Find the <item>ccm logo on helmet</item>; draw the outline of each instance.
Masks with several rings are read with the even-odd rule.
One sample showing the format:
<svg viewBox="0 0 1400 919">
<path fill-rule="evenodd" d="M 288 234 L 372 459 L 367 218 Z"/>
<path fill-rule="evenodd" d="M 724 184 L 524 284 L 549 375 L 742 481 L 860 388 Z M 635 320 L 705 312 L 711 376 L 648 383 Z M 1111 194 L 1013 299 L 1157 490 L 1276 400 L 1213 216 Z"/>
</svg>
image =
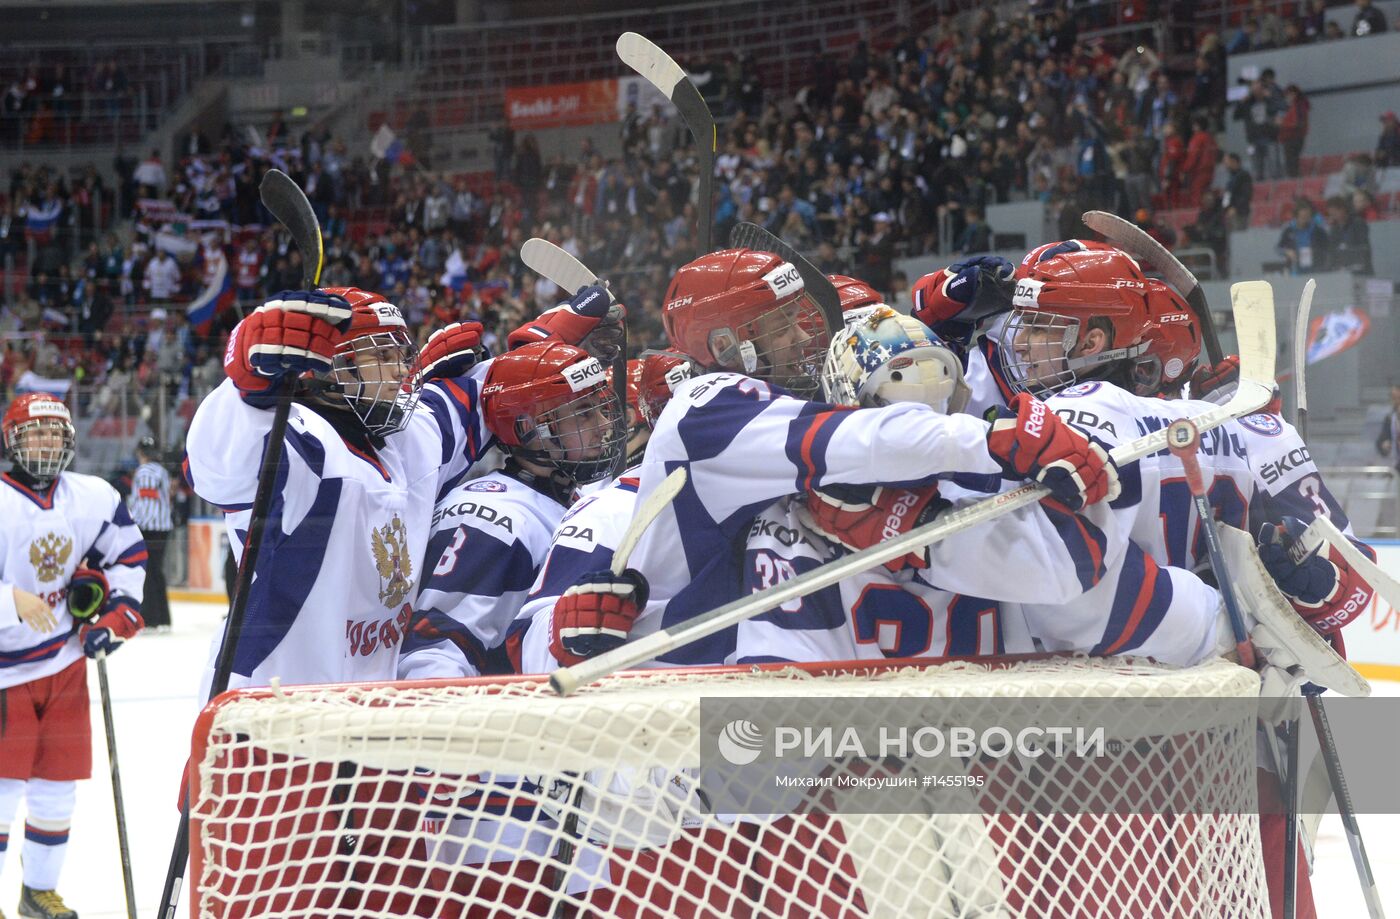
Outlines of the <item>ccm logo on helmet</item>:
<svg viewBox="0 0 1400 919">
<path fill-rule="evenodd" d="M 784 262 L 763 276 L 762 280 L 769 286 L 775 296 L 783 296 L 797 293 L 804 289 L 804 283 L 796 267 L 790 263 Z"/>
<path fill-rule="evenodd" d="M 605 376 L 600 363 L 594 358 L 590 358 L 580 363 L 562 369 L 563 375 L 571 390 L 576 393 L 580 391 L 605 382 Z"/>
<path fill-rule="evenodd" d="M 669 302 L 665 305 L 665 309 L 668 310 L 679 308 L 688 305 L 693 302 L 693 296 L 686 296 Z"/>
<path fill-rule="evenodd" d="M 1181 323 L 1190 322 L 1191 316 L 1186 313 L 1173 313 L 1162 316 L 1158 321 L 1163 324 L 1170 323 Z"/>
</svg>

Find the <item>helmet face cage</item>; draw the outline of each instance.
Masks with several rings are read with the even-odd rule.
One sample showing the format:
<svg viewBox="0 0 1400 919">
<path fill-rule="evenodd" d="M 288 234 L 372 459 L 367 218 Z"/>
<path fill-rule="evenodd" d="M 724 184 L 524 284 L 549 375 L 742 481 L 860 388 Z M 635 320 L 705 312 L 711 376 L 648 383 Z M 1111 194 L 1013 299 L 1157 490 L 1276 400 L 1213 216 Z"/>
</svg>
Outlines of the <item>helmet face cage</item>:
<svg viewBox="0 0 1400 919">
<path fill-rule="evenodd" d="M 1030 394 L 1038 398 L 1057 392 L 1074 384 L 1077 380 L 1076 369 L 1069 358 L 1079 340 L 1079 319 L 1041 310 L 1017 309 L 1011 312 L 1004 326 L 1001 339 L 1000 359 L 1006 382 L 1013 392 Z"/>
<path fill-rule="evenodd" d="M 371 435 L 384 436 L 401 431 L 407 424 L 420 396 L 420 379 L 410 370 L 417 350 L 404 330 L 389 329 L 360 336 L 350 340 L 336 353 L 330 376 L 348 405 Z"/>
<path fill-rule="evenodd" d="M 835 338 L 828 350 L 822 376 L 823 396 L 832 403 L 870 407 L 902 402 L 921 402 L 942 413 L 961 411 L 970 393 L 964 382 L 961 361 L 921 323 L 884 305 L 848 312 L 845 330 Z"/>
<path fill-rule="evenodd" d="M 45 417 L 32 417 L 11 426 L 4 433 L 4 445 L 7 456 L 33 478 L 45 483 L 54 479 L 71 464 L 75 456 L 75 432 L 70 420 L 56 413 Z"/>
<path fill-rule="evenodd" d="M 541 412 L 533 419 L 523 416 L 516 420 L 517 433 L 522 446 L 515 449 L 528 459 L 555 468 L 578 484 L 587 484 L 601 480 L 611 474 L 622 451 L 626 448 L 628 437 L 625 410 L 610 385 L 600 384 Z"/>
<path fill-rule="evenodd" d="M 810 294 L 804 290 L 791 299 L 734 328 L 717 328 L 709 334 L 709 350 L 719 366 L 755 377 L 782 387 L 797 396 L 805 398 L 814 396 L 820 391 L 820 375 L 829 339 L 822 311 Z"/>
</svg>

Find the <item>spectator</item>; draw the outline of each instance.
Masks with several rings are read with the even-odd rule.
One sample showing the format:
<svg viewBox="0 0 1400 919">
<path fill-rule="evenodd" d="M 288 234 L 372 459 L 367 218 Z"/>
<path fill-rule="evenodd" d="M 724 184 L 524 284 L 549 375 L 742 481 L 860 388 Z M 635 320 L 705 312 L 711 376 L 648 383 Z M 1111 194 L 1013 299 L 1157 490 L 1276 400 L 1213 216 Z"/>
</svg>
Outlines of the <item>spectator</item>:
<svg viewBox="0 0 1400 919">
<path fill-rule="evenodd" d="M 1232 229 L 1241 230 L 1248 228 L 1251 214 L 1253 191 L 1253 177 L 1244 169 L 1241 158 L 1237 153 L 1231 152 L 1225 156 L 1226 174 L 1226 185 L 1222 201 Z"/>
<path fill-rule="evenodd" d="M 1374 7 L 1372 0 L 1355 0 L 1356 12 L 1351 28 L 1351 34 L 1355 37 L 1365 37 L 1386 32 L 1387 26 L 1383 13 Z"/>
<path fill-rule="evenodd" d="M 1375 164 L 1382 169 L 1400 165 L 1400 119 L 1394 111 L 1389 111 L 1380 116 L 1382 127 L 1377 143 L 1374 160 Z"/>
<path fill-rule="evenodd" d="M 1353 213 L 1347 198 L 1339 195 L 1327 200 L 1327 221 L 1331 247 L 1331 270 L 1348 270 L 1364 275 L 1372 274 L 1372 255 L 1368 225 L 1364 219 Z"/>
<path fill-rule="evenodd" d="M 180 292 L 181 280 L 181 271 L 175 259 L 166 251 L 162 249 L 157 251 L 155 256 L 145 270 L 144 286 L 153 301 L 162 302 L 172 300 Z"/>
<path fill-rule="evenodd" d="M 1278 135 L 1284 162 L 1284 172 L 1287 177 L 1294 178 L 1298 177 L 1300 156 L 1309 128 L 1310 102 L 1296 84 L 1290 84 L 1285 91 L 1285 110 L 1279 118 Z"/>
<path fill-rule="evenodd" d="M 1257 25 L 1253 42 L 1249 50 L 1260 50 L 1285 46 L 1285 28 L 1282 19 L 1275 13 L 1271 11 L 1264 0 L 1254 0 L 1249 18 Z"/>
<path fill-rule="evenodd" d="M 1394 482 L 1397 505 L 1394 523 L 1400 529 L 1400 383 L 1392 383 L 1390 390 L 1391 407 L 1384 419 L 1376 443 L 1376 449 L 1383 456 L 1389 458 Z"/>
<path fill-rule="evenodd" d="M 1324 37 L 1326 41 L 1335 41 L 1340 40 L 1346 37 L 1339 24 L 1335 21 L 1329 20 L 1326 24 L 1324 32 Z"/>
<path fill-rule="evenodd" d="M 1323 40 L 1326 26 L 1326 0 L 1309 0 L 1303 22 L 1303 33 L 1305 38 L 1309 43 Z"/>
<path fill-rule="evenodd" d="M 1186 156 L 1186 145 L 1175 122 L 1170 120 L 1163 126 L 1162 137 L 1162 148 L 1159 163 L 1159 186 L 1162 206 L 1170 208 L 1179 206 L 1184 182 L 1183 167 Z"/>
<path fill-rule="evenodd" d="M 149 157 L 138 165 L 133 175 L 135 181 L 141 190 L 141 194 L 146 197 L 157 197 L 163 192 L 167 184 L 167 175 L 161 159 L 159 150 L 153 149 Z"/>
<path fill-rule="evenodd" d="M 159 631 L 169 631 L 171 624 L 164 568 L 166 548 L 173 525 L 171 514 L 172 483 L 168 472 L 159 461 L 159 452 L 152 437 L 146 436 L 139 441 L 136 449 L 138 466 L 133 476 L 129 507 L 131 517 L 140 530 L 149 554 L 145 569 L 145 591 L 142 604 L 142 613 L 148 626 Z"/>
<path fill-rule="evenodd" d="M 1217 270 L 1220 275 L 1227 273 L 1228 226 L 1226 213 L 1217 194 L 1212 190 L 1207 188 L 1201 193 L 1200 204 L 1195 220 L 1184 228 L 1185 244 L 1193 246 L 1202 246 L 1210 249 L 1215 255 Z"/>
<path fill-rule="evenodd" d="M 1211 184 L 1219 157 L 1219 151 L 1207 117 L 1198 114 L 1193 120 L 1193 132 L 1186 148 L 1182 166 L 1185 188 L 1185 199 L 1183 203 L 1187 206 L 1195 206 L 1200 203 L 1202 194 Z"/>
<path fill-rule="evenodd" d="M 1237 104 L 1233 115 L 1234 119 L 1244 122 L 1245 137 L 1250 153 L 1252 174 L 1261 179 L 1277 178 L 1278 143 L 1278 130 L 1277 119 L 1283 107 L 1275 105 L 1269 86 L 1262 77 L 1252 83 L 1248 95 Z"/>
<path fill-rule="evenodd" d="M 1276 248 L 1283 256 L 1287 265 L 1287 273 L 1295 275 L 1310 273 L 1330 264 L 1330 239 L 1323 221 L 1316 213 L 1311 203 L 1305 199 L 1300 198 L 1295 201 L 1293 219 L 1284 227 Z"/>
<path fill-rule="evenodd" d="M 1369 154 L 1357 153 L 1347 158 L 1342 170 L 1339 193 L 1350 196 L 1359 191 L 1372 195 L 1379 191 L 1379 180 L 1377 175 L 1375 162 Z"/>
<path fill-rule="evenodd" d="M 966 213 L 966 223 L 955 250 L 960 254 L 971 254 L 989 252 L 992 248 L 993 229 L 986 223 L 984 212 L 977 208 L 967 208 Z"/>
<path fill-rule="evenodd" d="M 1167 249 L 1173 248 L 1176 243 L 1176 234 L 1168 227 L 1162 225 L 1156 221 L 1155 215 L 1151 208 L 1141 208 L 1135 214 L 1134 221 L 1141 229 Z"/>
</svg>

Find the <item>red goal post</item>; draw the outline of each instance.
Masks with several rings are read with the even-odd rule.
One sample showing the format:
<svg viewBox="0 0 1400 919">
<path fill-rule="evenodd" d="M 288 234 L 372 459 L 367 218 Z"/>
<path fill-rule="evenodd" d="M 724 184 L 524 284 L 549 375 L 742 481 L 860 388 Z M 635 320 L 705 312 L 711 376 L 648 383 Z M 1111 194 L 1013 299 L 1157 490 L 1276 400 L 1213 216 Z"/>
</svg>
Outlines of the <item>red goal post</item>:
<svg viewBox="0 0 1400 919">
<path fill-rule="evenodd" d="M 832 814 L 815 801 L 779 814 L 716 814 L 695 776 L 701 754 L 700 699 L 755 698 L 779 707 L 815 697 L 871 700 L 894 718 L 914 699 L 950 699 L 995 711 L 1009 699 L 1248 699 L 1258 694 L 1257 675 L 1222 660 L 1183 670 L 1136 660 L 1035 656 L 1015 659 L 865 662 L 635 671 L 616 675 L 565 699 L 554 695 L 543 676 L 241 690 L 220 695 L 198 718 L 190 767 L 192 916 L 231 919 L 259 916 L 936 916 L 1138 916 L 1261 917 L 1269 915 L 1258 828 L 1251 717 L 1225 727 L 1250 743 L 1218 743 L 1220 725 L 1178 724 L 1148 735 L 1129 723 L 1110 730 L 1110 761 L 1067 759 L 1035 772 L 1037 785 L 992 771 L 964 813 Z M 1116 806 L 1190 786 L 1209 795 L 1203 811 L 1155 813 Z M 1030 804 L 1050 786 L 1096 796 L 1095 813 L 1036 814 Z"/>
</svg>

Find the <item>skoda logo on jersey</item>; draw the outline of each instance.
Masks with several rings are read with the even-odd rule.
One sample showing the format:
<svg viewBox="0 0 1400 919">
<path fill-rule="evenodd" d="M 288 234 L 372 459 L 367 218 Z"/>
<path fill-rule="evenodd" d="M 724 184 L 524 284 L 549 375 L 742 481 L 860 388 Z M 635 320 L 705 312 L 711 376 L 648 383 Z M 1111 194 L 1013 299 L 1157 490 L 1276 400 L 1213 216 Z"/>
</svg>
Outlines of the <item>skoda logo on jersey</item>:
<svg viewBox="0 0 1400 919">
<path fill-rule="evenodd" d="M 1277 416 L 1266 413 L 1260 413 L 1240 418 L 1239 423 L 1247 429 L 1264 436 L 1272 437 L 1280 435 L 1283 430 L 1282 422 Z"/>
<path fill-rule="evenodd" d="M 409 552 L 406 527 L 396 513 L 386 525 L 372 530 L 372 550 L 378 575 L 381 581 L 379 598 L 386 608 L 394 609 L 403 602 L 413 586 L 413 568 Z"/>
<path fill-rule="evenodd" d="M 763 740 L 762 734 L 758 727 L 748 720 L 736 719 L 727 723 L 716 739 L 719 751 L 726 761 L 737 766 L 747 765 L 754 762 L 762 752 Z"/>
<path fill-rule="evenodd" d="M 29 552 L 30 559 L 39 581 L 44 582 L 56 580 L 62 577 L 68 561 L 71 556 L 73 547 L 71 538 L 50 533 L 32 542 Z"/>
<path fill-rule="evenodd" d="M 1057 393 L 1057 397 L 1078 397 L 1087 396 L 1097 391 L 1103 385 L 1098 381 L 1092 381 L 1073 385 Z"/>
<path fill-rule="evenodd" d="M 491 492 L 496 493 L 505 492 L 507 489 L 503 482 L 489 481 L 482 481 L 474 482 L 465 486 L 465 490 L 479 492 Z"/>
</svg>

